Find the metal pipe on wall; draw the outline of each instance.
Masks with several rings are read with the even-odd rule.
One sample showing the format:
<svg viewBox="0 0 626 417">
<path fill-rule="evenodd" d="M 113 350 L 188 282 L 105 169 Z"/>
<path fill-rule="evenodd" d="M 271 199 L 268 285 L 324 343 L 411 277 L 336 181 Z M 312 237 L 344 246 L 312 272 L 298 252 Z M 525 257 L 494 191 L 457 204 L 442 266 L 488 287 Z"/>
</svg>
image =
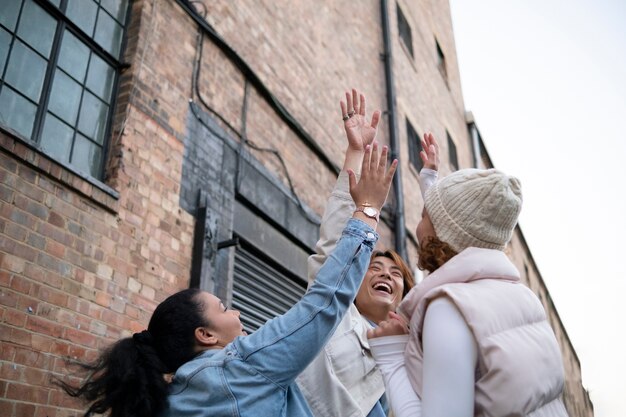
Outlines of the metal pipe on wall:
<svg viewBox="0 0 626 417">
<path fill-rule="evenodd" d="M 388 8 L 388 4 L 387 0 L 381 0 L 381 12 L 384 50 L 383 54 L 385 77 L 387 93 L 387 109 L 390 140 L 390 152 L 392 160 L 399 157 L 398 129 L 396 117 L 397 113 L 396 102 L 396 98 L 393 73 L 390 29 Z M 406 262 L 409 262 L 406 246 L 406 235 L 404 209 L 404 204 L 401 169 L 401 164 L 398 164 L 397 170 L 393 180 L 393 187 L 396 200 L 396 204 L 394 212 L 394 223 L 395 249 Z"/>
</svg>

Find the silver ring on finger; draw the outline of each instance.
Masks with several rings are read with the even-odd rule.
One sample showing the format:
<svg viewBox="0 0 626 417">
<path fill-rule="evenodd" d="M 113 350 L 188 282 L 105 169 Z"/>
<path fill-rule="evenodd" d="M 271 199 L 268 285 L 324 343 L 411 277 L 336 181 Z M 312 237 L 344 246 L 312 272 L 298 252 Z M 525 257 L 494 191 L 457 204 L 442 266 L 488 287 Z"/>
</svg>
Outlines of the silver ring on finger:
<svg viewBox="0 0 626 417">
<path fill-rule="evenodd" d="M 347 115 L 343 115 L 342 119 L 344 120 L 342 121 L 347 121 L 350 117 L 350 116 L 346 114 Z"/>
<path fill-rule="evenodd" d="M 349 111 L 347 114 L 348 117 L 352 117 L 355 113 L 355 111 Z"/>
</svg>

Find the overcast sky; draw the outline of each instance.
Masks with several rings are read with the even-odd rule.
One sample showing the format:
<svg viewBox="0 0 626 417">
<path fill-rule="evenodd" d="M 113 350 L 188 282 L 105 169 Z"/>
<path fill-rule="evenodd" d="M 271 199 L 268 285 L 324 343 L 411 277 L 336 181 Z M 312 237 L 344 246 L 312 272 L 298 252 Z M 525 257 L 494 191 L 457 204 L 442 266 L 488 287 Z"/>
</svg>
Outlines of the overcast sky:
<svg viewBox="0 0 626 417">
<path fill-rule="evenodd" d="M 584 386 L 589 389 L 597 417 L 626 417 L 626 355 L 624 319 L 626 315 L 626 262 L 619 259 L 626 257 L 626 183 L 626 1 L 622 0 L 450 0 L 466 110 L 472 111 L 495 166 L 521 179 L 525 198 L 520 225 L 581 362 Z"/>
</svg>

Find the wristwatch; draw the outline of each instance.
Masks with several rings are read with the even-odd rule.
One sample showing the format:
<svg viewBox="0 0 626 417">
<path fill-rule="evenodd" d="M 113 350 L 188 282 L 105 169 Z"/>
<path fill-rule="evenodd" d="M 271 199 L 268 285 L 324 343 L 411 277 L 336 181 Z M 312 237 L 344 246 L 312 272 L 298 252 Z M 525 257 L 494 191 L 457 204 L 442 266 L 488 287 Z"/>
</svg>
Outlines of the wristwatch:
<svg viewBox="0 0 626 417">
<path fill-rule="evenodd" d="M 366 216 L 373 219 L 377 222 L 379 221 L 379 214 L 380 214 L 378 210 L 370 206 L 359 206 L 355 211 L 364 213 L 365 215 Z"/>
</svg>

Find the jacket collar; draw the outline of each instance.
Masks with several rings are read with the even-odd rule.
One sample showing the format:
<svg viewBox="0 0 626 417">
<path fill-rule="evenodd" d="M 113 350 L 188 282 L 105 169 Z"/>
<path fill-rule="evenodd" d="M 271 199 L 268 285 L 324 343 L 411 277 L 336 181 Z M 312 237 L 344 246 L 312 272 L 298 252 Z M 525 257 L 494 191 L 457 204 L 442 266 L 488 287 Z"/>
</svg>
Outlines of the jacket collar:
<svg viewBox="0 0 626 417">
<path fill-rule="evenodd" d="M 420 301 L 430 291 L 445 284 L 470 282 L 488 278 L 512 282 L 520 282 L 520 273 L 503 251 L 492 249 L 469 247 L 462 251 L 429 275 L 409 292 L 398 308 L 398 312 L 408 321 L 412 316 Z"/>
</svg>

